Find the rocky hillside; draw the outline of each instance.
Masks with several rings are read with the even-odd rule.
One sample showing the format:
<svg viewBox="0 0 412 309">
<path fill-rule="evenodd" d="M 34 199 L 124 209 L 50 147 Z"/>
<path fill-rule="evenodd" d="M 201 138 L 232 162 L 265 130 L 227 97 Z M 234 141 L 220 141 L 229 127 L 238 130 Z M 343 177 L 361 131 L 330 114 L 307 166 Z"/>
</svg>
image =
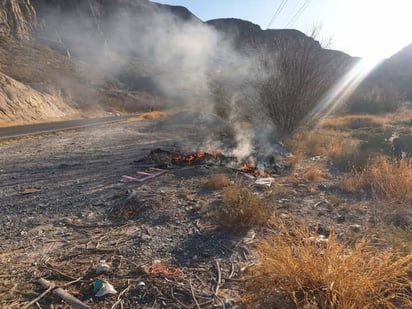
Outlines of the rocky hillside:
<svg viewBox="0 0 412 309">
<path fill-rule="evenodd" d="M 392 56 L 383 63 L 376 73 L 377 77 L 382 80 L 387 82 L 396 83 L 398 86 L 401 93 L 408 99 L 412 102 L 412 44 L 411 44 Z"/>
<path fill-rule="evenodd" d="M 0 0 L 0 36 L 9 36 L 14 37 L 18 39 L 26 39 L 30 38 L 34 31 L 36 26 L 36 14 L 34 9 L 29 0 Z"/>
<path fill-rule="evenodd" d="M 203 22 L 184 7 L 158 4 L 145 0 L 92 0 L 88 1 L 74 0 L 70 1 L 52 0 L 0 0 L 0 71 L 30 88 L 37 84 L 36 91 L 40 92 L 44 89 L 53 89 L 56 93 L 62 91 L 66 94 L 62 99 L 64 103 L 80 110 L 95 110 L 97 105 L 106 110 L 117 110 L 132 111 L 160 108 L 175 102 L 197 102 L 199 108 L 205 106 L 210 98 L 208 83 L 216 70 L 216 62 L 222 70 L 222 62 L 232 61 L 231 67 L 246 68 L 244 54 L 264 49 L 269 55 L 285 47 L 298 49 L 308 45 L 328 59 L 328 63 L 350 63 L 353 59 L 345 54 L 323 49 L 318 42 L 296 30 L 263 30 L 257 25 L 236 19 L 222 19 Z M 30 108 L 21 112 L 28 113 L 28 120 L 38 116 L 30 114 Z M 9 115 L 7 120 L 13 120 L 15 116 Z M 243 72 L 243 76 L 248 76 L 247 72 Z"/>
<path fill-rule="evenodd" d="M 65 103 L 61 93 L 50 93 L 40 92 L 13 79 L 2 73 L 0 73 L 0 120 L 8 122 L 29 122 L 54 119 L 68 117 L 76 115 L 76 111 Z"/>
</svg>

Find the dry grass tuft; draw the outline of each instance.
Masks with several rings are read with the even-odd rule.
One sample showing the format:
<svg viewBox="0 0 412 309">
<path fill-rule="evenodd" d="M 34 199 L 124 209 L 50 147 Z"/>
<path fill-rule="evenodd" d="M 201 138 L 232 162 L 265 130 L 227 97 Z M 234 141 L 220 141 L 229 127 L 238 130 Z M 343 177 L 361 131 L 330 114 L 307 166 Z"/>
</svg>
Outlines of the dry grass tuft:
<svg viewBox="0 0 412 309">
<path fill-rule="evenodd" d="M 378 197 L 385 198 L 391 198 L 403 201 L 412 201 L 412 163 L 408 160 L 403 160 L 397 161 L 382 155 L 379 155 L 371 160 L 371 161 L 362 172 L 354 172 L 343 179 L 342 185 L 342 189 L 348 192 L 355 192 L 361 189 L 367 190 Z"/>
<path fill-rule="evenodd" d="M 371 154 L 369 151 L 362 151 L 358 145 L 352 145 L 342 150 L 342 152 L 333 157 L 333 162 L 335 167 L 342 171 L 348 172 L 353 171 L 360 171 L 364 169 L 367 165 L 369 161 Z"/>
<path fill-rule="evenodd" d="M 303 154 L 301 153 L 296 153 L 293 155 L 288 157 L 286 161 L 286 167 L 290 170 L 294 170 L 303 160 Z"/>
<path fill-rule="evenodd" d="M 412 225 L 403 228 L 391 226 L 390 229 L 386 232 L 385 237 L 391 245 L 393 247 L 400 251 L 406 253 L 404 254 L 409 254 L 412 250 Z"/>
<path fill-rule="evenodd" d="M 297 153 L 304 154 L 310 156 L 318 156 L 334 157 L 341 153 L 348 145 L 348 141 L 346 137 L 343 133 L 331 130 L 318 130 L 313 132 L 308 133 L 304 133 L 300 132 L 293 135 L 286 143 L 287 148 L 293 153 Z"/>
<path fill-rule="evenodd" d="M 383 156 L 379 156 L 373 160 L 371 164 L 364 173 L 365 185 L 369 185 L 372 192 L 379 196 L 393 198 L 398 198 L 402 200 L 412 200 L 412 194 L 411 190 L 412 186 L 412 164 L 407 160 L 395 161 Z"/>
<path fill-rule="evenodd" d="M 127 122 L 136 122 L 145 120 L 149 120 L 158 119 L 166 117 L 170 115 L 170 113 L 161 111 L 152 111 L 150 112 L 146 112 L 141 114 L 141 115 L 134 117 L 128 118 Z"/>
<path fill-rule="evenodd" d="M 358 192 L 362 189 L 364 182 L 363 177 L 362 179 L 362 174 L 359 172 L 354 171 L 352 174 L 344 176 L 341 183 L 341 188 L 344 192 L 353 194 Z"/>
<path fill-rule="evenodd" d="M 220 208 L 216 212 L 216 220 L 220 227 L 237 233 L 246 231 L 255 226 L 260 226 L 265 224 L 269 218 L 271 213 L 269 207 L 255 195 L 253 191 L 248 188 L 240 186 L 238 183 L 225 188 L 223 192 L 223 203 Z"/>
<path fill-rule="evenodd" d="M 321 167 L 313 165 L 308 166 L 303 173 L 304 178 L 305 178 L 310 181 L 317 181 L 325 178 L 327 175 L 326 171 L 321 168 Z"/>
<path fill-rule="evenodd" d="M 231 183 L 231 182 L 227 175 L 223 174 L 216 174 L 218 175 L 214 175 L 207 180 L 203 185 L 204 188 L 212 190 L 219 190 L 232 184 Z"/>
<path fill-rule="evenodd" d="M 332 117 L 326 118 L 321 120 L 321 127 L 327 129 L 356 129 L 368 127 L 382 127 L 389 123 L 389 119 L 385 117 L 373 115 L 345 115 L 347 116 Z"/>
<path fill-rule="evenodd" d="M 412 302 L 409 273 L 412 268 L 412 254 L 402 256 L 393 251 L 381 251 L 370 249 L 365 240 L 359 241 L 352 247 L 342 244 L 332 234 L 327 243 L 320 244 L 312 239 L 308 231 L 297 227 L 287 230 L 284 226 L 277 236 L 259 243 L 256 249 L 261 261 L 252 272 L 252 277 L 246 281 L 246 292 L 243 298 L 247 308 L 379 308 L 407 308 Z"/>
</svg>

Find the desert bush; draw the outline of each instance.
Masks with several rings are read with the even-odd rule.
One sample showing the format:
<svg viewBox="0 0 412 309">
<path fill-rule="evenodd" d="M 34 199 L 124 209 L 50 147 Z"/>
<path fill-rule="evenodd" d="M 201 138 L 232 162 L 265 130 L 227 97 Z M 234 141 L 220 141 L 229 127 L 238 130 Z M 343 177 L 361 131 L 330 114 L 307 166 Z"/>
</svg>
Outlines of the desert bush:
<svg viewBox="0 0 412 309">
<path fill-rule="evenodd" d="M 237 233 L 243 232 L 255 226 L 259 226 L 266 223 L 270 216 L 270 207 L 257 197 L 252 190 L 237 184 L 224 188 L 223 194 L 223 202 L 220 208 L 216 212 L 216 220 L 220 227 Z"/>
<path fill-rule="evenodd" d="M 327 175 L 327 173 L 321 167 L 313 165 L 308 166 L 303 173 L 303 175 L 307 180 L 312 181 L 317 181 L 322 179 L 326 177 Z"/>
<path fill-rule="evenodd" d="M 412 194 L 411 190 L 412 186 L 412 164 L 407 160 L 399 160 L 401 161 L 392 160 L 385 156 L 380 155 L 376 157 L 363 173 L 364 185 L 365 186 L 378 196 L 392 198 L 398 198 L 402 200 L 412 200 Z"/>
<path fill-rule="evenodd" d="M 354 171 L 354 172 L 348 175 L 346 175 L 342 178 L 341 185 L 341 189 L 346 193 L 351 193 L 351 194 L 359 192 L 363 187 L 364 185 L 364 180 L 362 176 L 361 172 Z"/>
<path fill-rule="evenodd" d="M 281 135 L 289 135 L 295 131 L 302 123 L 307 116 L 314 109 L 334 83 L 341 76 L 336 73 L 344 71 L 348 64 L 344 59 L 336 55 L 324 51 L 316 41 L 312 40 L 305 36 L 301 36 L 292 41 L 279 37 L 277 42 L 273 44 L 279 47 L 276 53 L 270 53 L 275 56 L 262 56 L 262 59 L 258 65 L 258 73 L 260 77 L 266 72 L 268 76 L 264 79 L 258 79 L 257 84 L 258 99 L 257 102 L 260 106 L 264 116 L 276 127 Z"/>
<path fill-rule="evenodd" d="M 397 199 L 401 201 L 412 201 L 412 194 L 411 190 L 412 186 L 412 165 L 410 161 L 405 159 L 401 160 L 395 160 L 383 155 L 379 155 L 369 161 L 371 162 L 360 172 L 356 172 L 344 177 L 342 189 L 354 192 L 363 189 L 380 198 L 384 198 Z M 349 186 L 353 189 L 348 190 Z"/>
<path fill-rule="evenodd" d="M 227 175 L 223 174 L 216 174 L 218 175 L 214 175 L 207 180 L 203 185 L 204 188 L 214 190 L 218 190 L 228 186 L 232 183 L 231 182 Z"/>
<path fill-rule="evenodd" d="M 401 256 L 395 251 L 380 251 L 369 246 L 366 240 L 358 240 L 353 247 L 339 242 L 332 233 L 327 242 L 317 242 L 308 231 L 300 227 L 293 227 L 288 229 L 281 227 L 278 235 L 267 239 L 257 245 L 256 250 L 260 260 L 259 264 L 251 271 L 251 277 L 246 281 L 243 299 L 247 308 L 380 308 L 407 308 L 412 302 L 412 297 L 410 293 L 410 280 L 408 274 L 412 268 L 412 254 Z"/>
</svg>

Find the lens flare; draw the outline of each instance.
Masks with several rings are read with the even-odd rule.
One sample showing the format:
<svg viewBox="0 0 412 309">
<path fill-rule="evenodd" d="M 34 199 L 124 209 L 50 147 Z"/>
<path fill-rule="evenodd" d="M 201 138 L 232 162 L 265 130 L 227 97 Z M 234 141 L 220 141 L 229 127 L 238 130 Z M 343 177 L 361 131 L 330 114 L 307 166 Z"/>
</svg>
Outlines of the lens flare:
<svg viewBox="0 0 412 309">
<path fill-rule="evenodd" d="M 322 117 L 326 117 L 350 97 L 363 80 L 371 73 L 371 71 L 381 63 L 384 59 L 369 58 L 360 59 L 360 60 L 326 93 L 308 116 L 306 122 Z"/>
</svg>

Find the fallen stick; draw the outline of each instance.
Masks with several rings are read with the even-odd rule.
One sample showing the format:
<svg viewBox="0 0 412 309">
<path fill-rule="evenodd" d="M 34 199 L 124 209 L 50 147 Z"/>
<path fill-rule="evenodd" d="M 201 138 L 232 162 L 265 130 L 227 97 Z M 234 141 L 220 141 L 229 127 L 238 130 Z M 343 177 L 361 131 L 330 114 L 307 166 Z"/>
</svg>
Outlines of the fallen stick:
<svg viewBox="0 0 412 309">
<path fill-rule="evenodd" d="M 217 271 L 217 281 L 215 290 L 214 294 L 217 298 L 218 297 L 218 293 L 221 283 L 221 279 L 222 279 L 221 275 L 221 271 L 220 267 L 219 262 L 216 258 L 215 261 L 215 263 Z"/>
<path fill-rule="evenodd" d="M 189 281 L 189 282 L 191 290 L 191 294 L 194 301 L 197 309 L 201 309 L 201 308 L 196 298 L 193 286 L 190 278 Z"/>
<path fill-rule="evenodd" d="M 118 296 L 117 300 L 113 305 L 111 308 L 112 309 L 117 308 L 115 307 L 119 304 L 121 305 L 122 300 L 122 296 L 128 292 L 130 290 L 131 286 L 129 283 L 129 286 L 122 291 Z"/>
<path fill-rule="evenodd" d="M 53 286 L 49 286 L 45 291 L 33 300 L 24 306 L 23 309 L 27 309 L 29 308 L 40 300 L 46 295 L 53 289 Z"/>
<path fill-rule="evenodd" d="M 65 290 L 59 287 L 56 287 L 55 284 L 41 277 L 38 281 L 39 284 L 43 286 L 43 288 L 49 289 L 53 291 L 51 292 L 56 295 L 72 306 L 73 306 L 74 309 L 89 309 L 90 307 L 75 297 L 70 294 Z"/>
</svg>

